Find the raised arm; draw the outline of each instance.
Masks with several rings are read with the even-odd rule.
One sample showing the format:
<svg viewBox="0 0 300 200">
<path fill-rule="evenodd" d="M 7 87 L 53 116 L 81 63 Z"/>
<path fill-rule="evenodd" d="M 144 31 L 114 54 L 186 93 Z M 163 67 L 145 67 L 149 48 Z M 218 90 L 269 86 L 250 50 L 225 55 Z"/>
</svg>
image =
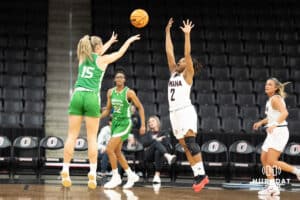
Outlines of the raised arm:
<svg viewBox="0 0 300 200">
<path fill-rule="evenodd" d="M 118 35 L 113 32 L 111 38 L 104 44 L 100 53 L 100 55 L 102 55 L 109 49 L 112 44 L 118 41 L 117 38 Z"/>
<path fill-rule="evenodd" d="M 194 26 L 194 24 L 188 19 L 185 21 L 183 21 L 183 28 L 182 26 L 180 27 L 184 34 L 185 41 L 184 46 L 184 56 L 186 64 L 186 67 L 183 74 L 184 77 L 187 82 L 187 83 L 192 84 L 194 74 L 194 70 L 193 63 L 191 55 L 191 47 L 190 34 L 191 30 Z"/>
<path fill-rule="evenodd" d="M 110 54 L 104 55 L 100 57 L 99 58 L 97 61 L 97 65 L 100 66 L 101 69 L 104 70 L 106 69 L 107 65 L 114 62 L 123 56 L 129 47 L 131 43 L 133 43 L 135 41 L 140 39 L 140 34 L 132 36 L 131 37 L 127 39 L 125 43 L 123 44 L 119 50 Z"/>
<path fill-rule="evenodd" d="M 109 116 L 109 115 L 111 111 L 112 107 L 110 99 L 112 91 L 112 89 L 109 89 L 107 93 L 107 101 L 105 110 L 103 111 L 100 117 L 100 119 L 102 119 L 108 116 Z"/>
<path fill-rule="evenodd" d="M 129 90 L 127 94 L 128 99 L 132 102 L 133 102 L 133 103 L 138 110 L 141 122 L 141 126 L 139 132 L 141 135 L 145 134 L 146 129 L 145 126 L 145 115 L 143 106 L 133 90 Z"/>
<path fill-rule="evenodd" d="M 172 42 L 170 30 L 172 26 L 173 22 L 173 18 L 170 18 L 167 25 L 165 29 L 166 35 L 165 42 L 165 46 L 167 58 L 169 70 L 172 74 L 175 71 L 176 67 L 176 63 L 174 53 L 173 43 Z"/>
</svg>

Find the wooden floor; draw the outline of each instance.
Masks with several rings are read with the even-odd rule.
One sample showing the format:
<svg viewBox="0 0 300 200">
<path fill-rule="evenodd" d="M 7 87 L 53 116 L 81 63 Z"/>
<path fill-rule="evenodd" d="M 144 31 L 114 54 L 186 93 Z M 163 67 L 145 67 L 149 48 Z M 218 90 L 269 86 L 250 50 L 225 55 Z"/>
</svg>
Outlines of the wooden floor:
<svg viewBox="0 0 300 200">
<path fill-rule="evenodd" d="M 100 186 L 94 190 L 90 190 L 84 185 L 73 185 L 70 189 L 66 189 L 57 184 L 0 184 L 0 200 L 43 200 L 41 199 L 50 200 L 66 199 L 75 200 L 91 199 L 112 200 L 153 200 L 157 199 L 164 200 L 173 200 L 177 199 L 184 200 L 220 200 L 245 200 L 262 199 L 264 198 L 258 198 L 257 191 L 237 190 L 226 190 L 218 188 L 207 188 L 199 193 L 193 192 L 191 188 L 169 187 L 160 188 L 160 190 L 155 192 L 152 186 L 146 187 L 134 187 L 133 189 L 124 191 L 121 187 L 113 190 L 105 190 Z M 268 197 L 263 199 L 273 200 L 279 200 L 280 198 L 284 200 L 295 200 L 300 198 L 300 192 L 291 192 L 283 191 L 280 197 Z"/>
</svg>

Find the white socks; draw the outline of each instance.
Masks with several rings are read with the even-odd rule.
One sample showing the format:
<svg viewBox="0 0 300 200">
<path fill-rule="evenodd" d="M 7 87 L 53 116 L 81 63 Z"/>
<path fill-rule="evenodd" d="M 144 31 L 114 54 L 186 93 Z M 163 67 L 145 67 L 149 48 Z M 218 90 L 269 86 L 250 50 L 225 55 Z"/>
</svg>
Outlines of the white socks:
<svg viewBox="0 0 300 200">
<path fill-rule="evenodd" d="M 129 168 L 124 171 L 127 173 L 127 176 L 131 175 L 133 173 L 130 167 L 127 167 Z"/>
<path fill-rule="evenodd" d="M 276 182 L 275 184 L 275 179 L 269 179 L 268 181 L 268 185 L 273 187 L 277 187 Z"/>
<path fill-rule="evenodd" d="M 118 170 L 119 169 L 113 169 L 112 172 L 113 177 L 114 176 L 119 175 Z"/>
<path fill-rule="evenodd" d="M 202 175 L 206 175 L 205 174 L 204 166 L 202 161 L 199 162 L 195 164 L 196 165 L 191 166 L 192 170 L 193 170 L 194 176 Z"/>
<path fill-rule="evenodd" d="M 96 174 L 97 168 L 97 163 L 92 164 L 91 162 L 90 165 L 90 172 L 88 173 L 91 173 Z"/>
<path fill-rule="evenodd" d="M 63 167 L 62 171 L 67 172 L 69 173 L 69 169 L 70 163 L 63 163 Z"/>
</svg>

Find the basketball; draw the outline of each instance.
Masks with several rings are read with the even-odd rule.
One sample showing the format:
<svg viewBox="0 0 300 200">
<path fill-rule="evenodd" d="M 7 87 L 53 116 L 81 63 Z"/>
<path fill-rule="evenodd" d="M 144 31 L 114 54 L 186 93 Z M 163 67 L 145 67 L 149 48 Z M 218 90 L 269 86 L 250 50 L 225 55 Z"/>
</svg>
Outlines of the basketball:
<svg viewBox="0 0 300 200">
<path fill-rule="evenodd" d="M 148 14 L 145 10 L 141 9 L 136 9 L 131 13 L 130 17 L 130 21 L 133 26 L 137 28 L 141 28 L 145 27 L 148 23 L 149 22 L 149 18 Z"/>
</svg>

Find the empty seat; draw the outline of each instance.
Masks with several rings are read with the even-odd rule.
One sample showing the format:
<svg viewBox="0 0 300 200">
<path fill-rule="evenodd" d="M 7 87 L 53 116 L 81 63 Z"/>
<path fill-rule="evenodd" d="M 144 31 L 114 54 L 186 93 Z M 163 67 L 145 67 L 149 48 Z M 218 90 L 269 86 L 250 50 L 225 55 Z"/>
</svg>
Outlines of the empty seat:
<svg viewBox="0 0 300 200">
<path fill-rule="evenodd" d="M 235 103 L 235 95 L 232 93 L 217 93 L 217 103 L 220 105 L 234 105 Z"/>
<path fill-rule="evenodd" d="M 237 40 L 235 41 L 227 41 L 226 45 L 226 49 L 225 51 L 229 54 L 239 54 L 243 52 L 244 51 L 243 46 L 243 45 L 242 41 Z"/>
<path fill-rule="evenodd" d="M 228 64 L 231 66 L 233 67 L 231 68 L 239 67 L 243 67 L 247 65 L 247 57 L 245 55 L 241 54 L 231 54 L 233 55 L 229 55 L 229 60 Z"/>
<path fill-rule="evenodd" d="M 263 52 L 270 55 L 274 55 L 272 56 L 276 55 L 280 57 L 279 55 L 282 53 L 282 49 L 281 44 L 279 41 L 273 41 L 269 42 L 265 42 L 264 45 Z"/>
<path fill-rule="evenodd" d="M 23 97 L 23 90 L 20 88 L 4 88 L 3 91 L 2 96 L 3 94 L 3 99 L 6 100 L 21 100 Z"/>
<path fill-rule="evenodd" d="M 234 118 L 233 116 L 229 118 L 222 118 L 222 127 L 221 125 L 222 131 L 224 131 L 226 133 L 240 133 L 242 129 L 241 126 L 241 120 L 238 118 Z"/>
<path fill-rule="evenodd" d="M 250 75 L 251 79 L 257 81 L 257 80 L 261 80 L 265 81 L 270 77 L 268 68 L 262 67 L 263 68 L 259 67 L 253 66 L 255 67 L 251 67 L 251 71 Z"/>
<path fill-rule="evenodd" d="M 225 67 L 226 66 L 222 67 L 212 67 L 212 72 L 211 77 L 212 75 L 213 79 L 218 80 L 229 80 L 230 78 L 230 72 L 229 67 Z"/>
<path fill-rule="evenodd" d="M 46 70 L 46 65 L 43 63 L 38 63 L 26 62 L 24 72 L 27 74 L 35 76 L 36 75 L 40 76 L 45 74 Z"/>
<path fill-rule="evenodd" d="M 33 113 L 43 113 L 44 111 L 44 105 L 43 101 L 25 101 L 24 110 L 24 112 Z"/>
<path fill-rule="evenodd" d="M 152 66 L 149 64 L 136 64 L 135 67 L 135 76 L 138 78 L 144 78 L 148 79 L 152 77 L 153 73 L 152 70 Z"/>
<path fill-rule="evenodd" d="M 230 172 L 231 176 L 241 176 L 240 173 L 242 173 L 246 171 L 246 174 L 252 173 L 252 175 L 254 175 L 256 160 L 255 147 L 247 141 L 243 140 L 239 140 L 230 145 L 229 150 L 229 154 Z"/>
<path fill-rule="evenodd" d="M 209 62 L 208 60 L 209 65 L 210 65 L 214 67 L 220 67 L 220 66 L 222 67 L 227 65 L 228 64 L 227 57 L 225 54 L 211 54 L 209 58 Z"/>
<path fill-rule="evenodd" d="M 234 82 L 234 91 L 239 94 L 244 93 L 252 93 L 252 81 L 248 80 L 238 80 Z"/>
<path fill-rule="evenodd" d="M 248 119 L 255 119 L 255 120 L 259 119 L 259 111 L 258 107 L 254 106 L 250 106 L 248 107 L 242 106 L 240 109 L 240 115 L 243 119 L 247 118 Z"/>
<path fill-rule="evenodd" d="M 265 87 L 266 81 L 254 81 L 254 85 L 253 92 L 260 93 L 264 93 L 265 89 Z"/>
<path fill-rule="evenodd" d="M 255 95 L 253 94 L 237 94 L 236 103 L 241 106 L 254 106 L 256 104 Z"/>
<path fill-rule="evenodd" d="M 29 100 L 36 101 L 40 101 L 44 100 L 45 96 L 44 91 L 43 89 L 39 89 L 25 88 L 24 91 L 24 98 L 26 101 Z"/>
<path fill-rule="evenodd" d="M 30 50 L 32 49 L 26 51 L 26 56 L 25 56 L 27 61 L 41 62 L 45 62 L 46 58 L 45 51 L 37 50 Z"/>
<path fill-rule="evenodd" d="M 288 94 L 286 98 L 285 97 L 286 106 L 289 108 L 294 108 L 298 106 L 297 100 L 297 96 L 294 94 Z"/>
<path fill-rule="evenodd" d="M 206 49 L 208 53 L 223 53 L 225 49 L 225 45 L 223 41 L 209 41 L 208 40 Z M 215 37 L 214 39 L 216 39 Z"/>
<path fill-rule="evenodd" d="M 261 53 L 263 52 L 262 43 L 258 41 L 246 41 L 245 44 L 244 52 L 248 54 L 256 54 Z"/>
<path fill-rule="evenodd" d="M 155 85 L 153 79 L 149 78 L 150 79 L 136 79 L 136 81 L 135 88 L 139 91 L 151 91 L 155 89 Z"/>
<path fill-rule="evenodd" d="M 206 133 L 219 133 L 221 128 L 221 126 L 220 119 L 218 118 L 203 117 L 202 119 L 201 117 L 201 121 L 200 128 L 201 132 Z"/>
<path fill-rule="evenodd" d="M 231 76 L 233 80 L 248 80 L 249 78 L 249 69 L 246 67 L 240 67 L 236 66 L 238 67 L 232 67 L 231 72 Z"/>
<path fill-rule="evenodd" d="M 297 56 L 288 56 L 287 59 L 287 65 L 291 68 L 296 68 L 300 69 L 300 58 Z"/>
<path fill-rule="evenodd" d="M 151 115 L 156 115 L 160 113 L 157 112 L 157 108 L 156 104 L 152 104 L 154 103 L 150 104 L 143 104 L 143 106 L 146 114 L 147 113 L 151 113 Z"/>
<path fill-rule="evenodd" d="M 22 113 L 21 118 L 21 123 L 23 127 L 28 128 L 42 128 L 44 124 L 44 119 L 43 114 L 37 113 Z"/>
<path fill-rule="evenodd" d="M 157 79 L 156 81 L 155 88 L 156 90 L 161 91 L 165 91 L 167 94 L 168 80 L 164 79 Z"/>
<path fill-rule="evenodd" d="M 10 112 L 14 113 L 15 111 L 15 113 L 19 113 L 23 111 L 23 104 L 22 100 L 5 100 L 4 103 L 4 112 Z"/>
<path fill-rule="evenodd" d="M 268 99 L 267 95 L 263 93 L 259 94 L 258 93 L 256 103 L 259 107 L 260 105 L 260 108 L 264 108 Z"/>
<path fill-rule="evenodd" d="M 256 119 L 248 118 L 244 118 L 243 121 L 242 126 L 242 130 L 246 133 L 254 133 L 258 132 L 253 129 L 254 122 L 255 124 L 258 120 L 258 118 Z"/>
<path fill-rule="evenodd" d="M 38 77 L 31 76 L 27 76 L 27 75 L 23 77 L 23 86 L 26 88 L 44 88 L 45 86 L 45 78 L 42 76 L 36 76 Z"/>
<path fill-rule="evenodd" d="M 197 101 L 200 106 L 203 105 L 210 105 L 215 104 L 215 100 L 214 93 L 202 93 L 198 92 L 197 95 L 196 100 L 197 98 Z"/>
<path fill-rule="evenodd" d="M 6 128 L 20 128 L 20 114 L 18 113 L 0 113 L 0 126 Z"/>
<path fill-rule="evenodd" d="M 18 88 L 22 86 L 22 77 L 17 75 L 4 75 L 2 78 L 2 85 L 3 87 L 12 88 Z"/>
<path fill-rule="evenodd" d="M 271 68 L 270 76 L 272 77 L 276 77 L 281 79 L 282 80 L 287 80 L 291 79 L 289 77 L 289 73 L 288 68 Z"/>
<path fill-rule="evenodd" d="M 262 55 L 249 55 L 248 58 L 248 64 L 252 67 L 261 68 L 265 66 L 266 66 L 266 56 Z"/>
<path fill-rule="evenodd" d="M 291 135 L 295 135 L 299 136 L 300 134 L 300 130 L 299 132 L 300 128 L 300 125 L 299 120 L 288 120 L 288 125 L 289 131 Z"/>
<path fill-rule="evenodd" d="M 232 117 L 233 118 L 237 118 L 239 115 L 238 107 L 234 105 L 220 105 L 220 117 L 223 118 L 228 118 Z"/>
<path fill-rule="evenodd" d="M 5 49 L 4 52 L 4 56 L 5 60 L 20 61 L 24 60 L 25 57 L 24 52 L 24 51 L 20 49 L 16 49 L 10 48 L 9 49 Z"/>
<path fill-rule="evenodd" d="M 201 80 L 195 79 L 193 89 L 200 92 L 205 93 L 211 93 L 213 90 L 213 85 L 212 80 Z"/>
<path fill-rule="evenodd" d="M 199 117 L 203 117 L 216 118 L 218 117 L 218 109 L 216 105 L 201 105 L 203 106 L 199 106 L 199 110 L 198 113 Z"/>
<path fill-rule="evenodd" d="M 150 64 L 151 62 L 151 54 L 147 51 L 141 51 L 142 49 L 139 50 L 139 51 L 135 51 L 133 55 L 133 63 L 138 64 Z"/>
<path fill-rule="evenodd" d="M 18 75 L 18 76 L 22 75 L 22 74 L 25 70 L 24 71 L 24 66 L 23 62 L 9 61 L 8 60 L 5 64 L 5 70 L 4 70 L 7 74 L 12 75 Z"/>
<path fill-rule="evenodd" d="M 38 139 L 37 137 L 29 136 L 19 136 L 14 140 L 13 145 L 13 150 L 12 155 L 14 159 L 13 158 L 12 172 L 13 176 L 17 174 L 25 174 L 36 175 L 37 178 L 38 176 L 39 163 L 38 154 L 38 145 L 39 147 Z"/>
<path fill-rule="evenodd" d="M 139 98 L 141 102 L 146 103 L 155 103 L 155 95 L 154 91 L 144 91 L 140 90 L 142 91 L 138 91 L 137 95 Z"/>
<path fill-rule="evenodd" d="M 215 85 L 214 87 L 215 91 L 223 93 L 232 92 L 233 90 L 233 85 L 231 80 L 216 80 L 214 85 Z"/>
</svg>

